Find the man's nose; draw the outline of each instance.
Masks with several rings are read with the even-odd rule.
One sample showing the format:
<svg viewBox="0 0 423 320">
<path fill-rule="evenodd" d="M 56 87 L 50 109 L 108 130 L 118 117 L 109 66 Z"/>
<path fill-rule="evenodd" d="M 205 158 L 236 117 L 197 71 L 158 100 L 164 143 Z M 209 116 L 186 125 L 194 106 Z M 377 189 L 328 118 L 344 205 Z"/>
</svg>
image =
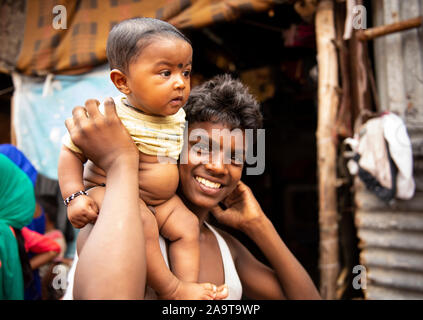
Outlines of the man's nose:
<svg viewBox="0 0 423 320">
<path fill-rule="evenodd" d="M 215 174 L 226 174 L 227 172 L 227 167 L 224 162 L 224 156 L 222 152 L 219 152 L 217 155 L 213 156 L 212 155 L 210 160 L 209 158 L 209 163 L 205 164 L 205 168 Z"/>
</svg>

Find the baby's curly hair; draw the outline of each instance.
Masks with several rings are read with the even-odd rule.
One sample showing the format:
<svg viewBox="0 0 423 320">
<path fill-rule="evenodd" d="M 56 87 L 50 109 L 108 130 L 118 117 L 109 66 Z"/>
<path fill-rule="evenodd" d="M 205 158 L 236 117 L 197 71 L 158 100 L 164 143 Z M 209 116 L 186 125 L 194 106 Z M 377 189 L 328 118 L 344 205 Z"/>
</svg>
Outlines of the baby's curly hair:
<svg viewBox="0 0 423 320">
<path fill-rule="evenodd" d="M 258 129 L 262 127 L 263 121 L 263 117 L 260 110 L 260 106 L 256 99 L 249 93 L 248 89 L 240 80 L 234 79 L 228 74 L 215 76 L 215 77 L 192 89 L 188 100 L 184 108 L 188 124 L 192 124 L 198 122 L 204 122 L 223 123 L 227 125 L 232 129 L 240 128 L 241 129 Z"/>
</svg>

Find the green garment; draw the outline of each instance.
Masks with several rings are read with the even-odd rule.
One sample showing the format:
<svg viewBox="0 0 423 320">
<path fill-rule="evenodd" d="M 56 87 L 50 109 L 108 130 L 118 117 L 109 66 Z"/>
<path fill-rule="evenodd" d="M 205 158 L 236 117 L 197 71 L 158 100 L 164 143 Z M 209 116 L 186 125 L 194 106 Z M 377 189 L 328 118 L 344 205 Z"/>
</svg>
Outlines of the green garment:
<svg viewBox="0 0 423 320">
<path fill-rule="evenodd" d="M 20 229 L 31 222 L 35 209 L 35 199 L 33 185 L 28 176 L 5 155 L 0 154 L 0 264 L 0 300 L 16 300 L 24 298 L 24 287 L 22 269 L 19 254 L 17 241 L 9 226 Z"/>
</svg>

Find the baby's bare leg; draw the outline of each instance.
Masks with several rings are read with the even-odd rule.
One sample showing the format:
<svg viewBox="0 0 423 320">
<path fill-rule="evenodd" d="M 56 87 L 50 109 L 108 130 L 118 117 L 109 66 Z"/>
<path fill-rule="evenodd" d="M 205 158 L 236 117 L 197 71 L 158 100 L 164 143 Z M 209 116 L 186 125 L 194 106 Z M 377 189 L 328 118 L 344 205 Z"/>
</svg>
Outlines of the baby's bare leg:
<svg viewBox="0 0 423 320">
<path fill-rule="evenodd" d="M 182 281 L 175 276 L 166 265 L 160 249 L 159 238 L 159 231 L 156 219 L 155 217 L 142 200 L 140 200 L 140 210 L 142 217 L 144 228 L 145 243 L 146 247 L 147 267 L 147 284 L 153 288 L 157 293 L 160 299 L 207 300 L 213 299 L 220 296 L 216 290 L 216 286 L 209 283 L 205 283 L 199 284 Z"/>
<path fill-rule="evenodd" d="M 166 265 L 160 248 L 158 226 L 155 218 L 153 214 L 141 200 L 140 202 L 140 212 L 141 212 L 144 229 L 147 263 L 147 284 L 155 290 L 159 296 L 168 298 L 171 293 L 177 288 L 179 281 Z"/>
<path fill-rule="evenodd" d="M 174 274 L 181 280 L 191 282 L 197 282 L 199 273 L 200 261 L 199 232 L 199 224 L 198 219 L 183 203 L 178 196 L 175 195 L 165 203 L 156 207 L 156 218 L 161 235 L 172 242 L 169 245 L 169 254 L 171 267 Z"/>
<path fill-rule="evenodd" d="M 173 274 L 167 266 L 161 253 L 159 241 L 159 235 L 157 222 L 155 217 L 147 207 L 143 200 L 139 200 L 140 212 L 143 222 L 147 262 L 147 284 L 155 290 L 160 298 L 165 299 L 185 299 L 208 300 L 216 297 L 216 287 L 208 283 L 201 284 L 189 283 L 181 281 Z M 104 187 L 96 187 L 88 191 L 89 196 L 95 200 L 100 209 L 103 200 L 105 189 Z"/>
</svg>

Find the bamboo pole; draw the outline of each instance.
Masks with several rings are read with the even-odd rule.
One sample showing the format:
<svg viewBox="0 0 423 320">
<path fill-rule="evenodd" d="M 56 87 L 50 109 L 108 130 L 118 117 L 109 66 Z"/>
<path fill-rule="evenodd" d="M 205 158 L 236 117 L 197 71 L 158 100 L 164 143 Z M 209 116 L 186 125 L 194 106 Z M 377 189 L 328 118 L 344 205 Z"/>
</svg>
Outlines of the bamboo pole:
<svg viewBox="0 0 423 320">
<path fill-rule="evenodd" d="M 17 146 L 17 141 L 15 127 L 14 122 L 15 124 L 14 115 L 15 110 L 14 103 L 14 99 L 15 93 L 14 93 L 11 99 L 11 106 L 10 125 L 10 134 L 11 144 L 15 146 Z"/>
<path fill-rule="evenodd" d="M 378 37 L 390 34 L 397 32 L 420 27 L 423 21 L 423 16 L 418 16 L 420 17 L 413 18 L 395 23 L 376 27 L 361 31 L 357 33 L 357 36 L 360 41 L 368 41 Z"/>
<path fill-rule="evenodd" d="M 336 116 L 339 100 L 337 93 L 338 83 L 338 63 L 335 45 L 334 6 L 333 0 L 321 0 L 318 5 L 315 21 L 317 48 L 317 55 L 319 75 L 318 80 L 318 122 L 316 135 L 317 143 L 319 202 L 319 229 L 320 234 L 319 249 L 320 292 L 323 299 L 336 299 L 336 282 L 339 270 L 338 251 L 338 222 L 336 188 L 336 146 L 334 137 Z"/>
</svg>

